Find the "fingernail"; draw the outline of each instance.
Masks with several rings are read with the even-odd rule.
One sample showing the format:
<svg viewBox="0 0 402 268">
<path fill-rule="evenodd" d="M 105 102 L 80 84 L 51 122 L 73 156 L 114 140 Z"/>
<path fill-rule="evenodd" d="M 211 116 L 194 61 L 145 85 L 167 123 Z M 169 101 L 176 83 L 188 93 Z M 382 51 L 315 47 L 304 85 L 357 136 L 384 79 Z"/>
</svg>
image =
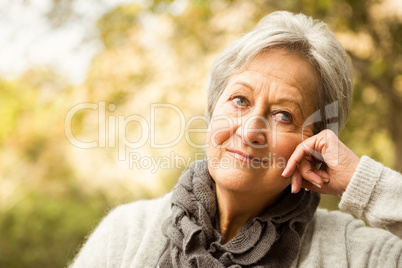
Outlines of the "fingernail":
<svg viewBox="0 0 402 268">
<path fill-rule="evenodd" d="M 294 186 L 295 185 L 291 184 L 291 193 L 294 194 L 295 192 Z"/>
<path fill-rule="evenodd" d="M 310 182 L 315 186 L 316 186 L 316 187 L 321 189 L 321 186 L 318 184 L 314 182 Z"/>
<path fill-rule="evenodd" d="M 323 182 L 326 183 L 330 182 L 329 181 L 329 179 L 325 178 L 323 178 Z"/>
<path fill-rule="evenodd" d="M 286 170 L 284 170 L 281 175 L 282 177 L 286 177 L 284 175 Z"/>
</svg>

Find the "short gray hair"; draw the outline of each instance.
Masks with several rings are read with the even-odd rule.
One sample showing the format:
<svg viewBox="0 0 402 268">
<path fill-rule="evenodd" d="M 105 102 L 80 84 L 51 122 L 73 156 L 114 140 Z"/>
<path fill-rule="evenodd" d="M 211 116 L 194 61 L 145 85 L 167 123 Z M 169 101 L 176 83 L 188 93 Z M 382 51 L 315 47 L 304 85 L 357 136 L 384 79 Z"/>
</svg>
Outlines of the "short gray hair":
<svg viewBox="0 0 402 268">
<path fill-rule="evenodd" d="M 275 48 L 283 48 L 291 52 L 296 53 L 309 61 L 318 73 L 320 81 L 317 96 L 316 109 L 320 111 L 318 115 L 328 119 L 338 117 L 337 129 L 333 129 L 326 120 L 314 123 L 314 132 L 317 133 L 326 128 L 331 128 L 337 133 L 343 128 L 346 123 L 352 99 L 352 69 L 351 64 L 342 45 L 336 40 L 334 35 L 329 29 L 325 23 L 302 14 L 295 14 L 284 11 L 277 11 L 266 16 L 260 21 L 255 29 L 230 44 L 216 59 L 211 69 L 207 85 L 208 97 L 206 114 L 209 119 L 211 118 L 217 101 L 226 87 L 231 76 L 241 71 L 261 52 Z"/>
</svg>

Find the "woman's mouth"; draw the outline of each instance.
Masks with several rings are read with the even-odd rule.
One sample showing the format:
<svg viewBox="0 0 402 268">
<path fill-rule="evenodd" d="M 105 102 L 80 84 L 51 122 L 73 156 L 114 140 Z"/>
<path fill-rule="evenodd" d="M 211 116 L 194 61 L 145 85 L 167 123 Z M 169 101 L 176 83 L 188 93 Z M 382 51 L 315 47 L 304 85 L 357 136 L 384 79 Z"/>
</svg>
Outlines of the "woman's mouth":
<svg viewBox="0 0 402 268">
<path fill-rule="evenodd" d="M 226 150 L 235 158 L 239 160 L 240 161 L 247 163 L 261 163 L 265 162 L 263 160 L 248 153 L 243 152 L 239 150 L 231 148 L 227 148 Z"/>
</svg>

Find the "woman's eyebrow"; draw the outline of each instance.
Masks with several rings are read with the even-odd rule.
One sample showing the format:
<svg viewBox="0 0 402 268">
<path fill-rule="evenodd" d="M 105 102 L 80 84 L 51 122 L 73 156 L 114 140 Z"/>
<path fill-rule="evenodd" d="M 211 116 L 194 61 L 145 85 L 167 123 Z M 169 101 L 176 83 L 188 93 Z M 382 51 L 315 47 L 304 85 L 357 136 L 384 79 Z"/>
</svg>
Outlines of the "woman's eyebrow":
<svg viewBox="0 0 402 268">
<path fill-rule="evenodd" d="M 254 91 L 254 87 L 248 83 L 244 81 L 237 81 L 233 84 L 235 85 L 239 85 L 247 88 L 253 91 Z"/>
<path fill-rule="evenodd" d="M 294 100 L 295 99 L 283 98 L 284 97 L 280 98 L 276 101 L 276 103 L 280 103 L 289 102 L 295 104 L 301 112 L 304 118 L 304 116 L 305 116 L 302 108 L 301 107 L 301 106 L 298 101 Z"/>
</svg>

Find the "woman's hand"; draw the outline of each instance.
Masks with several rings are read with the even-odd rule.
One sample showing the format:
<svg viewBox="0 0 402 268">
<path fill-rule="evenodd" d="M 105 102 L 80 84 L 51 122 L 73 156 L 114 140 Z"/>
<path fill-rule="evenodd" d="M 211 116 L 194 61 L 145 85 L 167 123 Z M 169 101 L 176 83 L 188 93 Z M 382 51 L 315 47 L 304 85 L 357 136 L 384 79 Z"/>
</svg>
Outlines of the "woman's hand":
<svg viewBox="0 0 402 268">
<path fill-rule="evenodd" d="M 324 130 L 319 133 L 307 139 L 297 146 L 295 150 L 289 159 L 286 167 L 282 175 L 284 177 L 291 177 L 292 193 L 297 193 L 302 188 L 306 188 L 321 193 L 335 195 L 340 195 L 345 191 L 356 168 L 360 159 L 347 147 L 339 140 L 335 133 L 330 130 Z M 316 167 L 318 163 L 319 168 Z"/>
</svg>

